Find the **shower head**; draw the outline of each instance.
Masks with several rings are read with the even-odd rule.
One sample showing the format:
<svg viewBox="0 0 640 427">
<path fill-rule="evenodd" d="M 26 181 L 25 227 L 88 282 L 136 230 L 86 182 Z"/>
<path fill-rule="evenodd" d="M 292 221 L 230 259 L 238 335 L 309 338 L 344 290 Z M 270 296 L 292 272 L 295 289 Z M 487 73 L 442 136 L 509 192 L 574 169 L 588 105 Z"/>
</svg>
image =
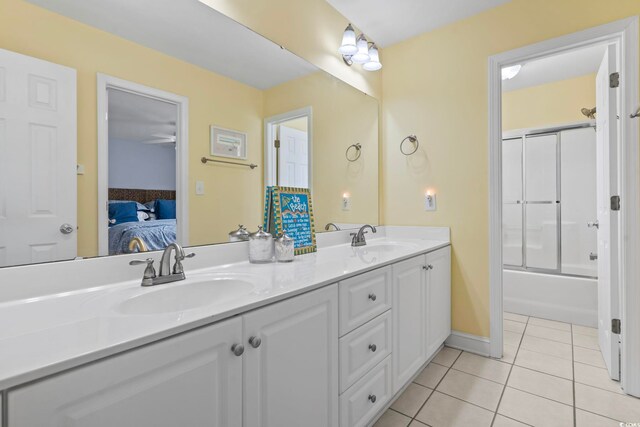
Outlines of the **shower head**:
<svg viewBox="0 0 640 427">
<path fill-rule="evenodd" d="M 590 109 L 588 108 L 583 108 L 581 109 L 581 113 L 585 116 L 590 119 L 595 119 L 596 109 L 596 107 L 594 107 Z"/>
</svg>

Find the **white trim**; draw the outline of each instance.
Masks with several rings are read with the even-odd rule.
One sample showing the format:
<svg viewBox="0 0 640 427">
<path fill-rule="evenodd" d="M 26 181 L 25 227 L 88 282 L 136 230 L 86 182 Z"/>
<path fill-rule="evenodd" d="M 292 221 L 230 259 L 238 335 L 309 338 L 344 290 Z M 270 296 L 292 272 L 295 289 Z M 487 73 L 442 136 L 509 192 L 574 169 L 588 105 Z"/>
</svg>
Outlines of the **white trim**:
<svg viewBox="0 0 640 427">
<path fill-rule="evenodd" d="M 97 73 L 97 133 L 98 145 L 97 149 L 98 173 L 98 255 L 108 255 L 108 213 L 106 208 L 108 197 L 108 95 L 107 88 L 114 88 L 125 91 L 175 104 L 178 110 L 177 114 L 176 131 L 178 144 L 176 155 L 176 203 L 178 208 L 177 223 L 177 234 L 179 243 L 186 247 L 189 243 L 189 226 L 188 159 L 189 147 L 188 131 L 189 103 L 188 98 L 100 73 Z"/>
<path fill-rule="evenodd" d="M 275 185 L 275 170 L 272 166 L 274 163 L 274 151 L 271 146 L 274 137 L 272 129 L 272 125 L 302 117 L 307 117 L 308 151 L 309 178 L 308 176 L 309 189 L 313 195 L 313 114 L 312 107 L 308 106 L 295 110 L 269 117 L 264 120 L 264 162 L 265 166 L 264 179 L 265 186 L 271 185 Z"/>
<path fill-rule="evenodd" d="M 620 273 L 622 336 L 622 385 L 627 393 L 640 397 L 640 365 L 636 362 L 640 357 L 640 312 L 637 308 L 637 303 L 640 299 L 638 260 L 640 256 L 640 227 L 637 216 L 639 210 L 638 199 L 639 182 L 638 147 L 638 121 L 628 118 L 638 105 L 638 17 L 632 17 L 531 45 L 489 57 L 488 65 L 489 91 L 489 175 L 490 279 L 491 357 L 501 357 L 503 344 L 502 329 L 502 245 L 501 224 L 502 220 L 501 179 L 501 146 L 502 134 L 501 111 L 501 85 L 500 70 L 502 66 L 508 66 L 599 43 L 616 43 L 620 48 L 622 101 L 620 114 L 622 123 L 620 141 L 624 141 L 618 152 L 620 161 L 621 230 Z"/>
<path fill-rule="evenodd" d="M 469 352 L 487 357 L 490 356 L 490 341 L 488 338 L 465 333 L 457 331 L 452 331 L 450 335 L 445 342 L 446 346 Z"/>
</svg>

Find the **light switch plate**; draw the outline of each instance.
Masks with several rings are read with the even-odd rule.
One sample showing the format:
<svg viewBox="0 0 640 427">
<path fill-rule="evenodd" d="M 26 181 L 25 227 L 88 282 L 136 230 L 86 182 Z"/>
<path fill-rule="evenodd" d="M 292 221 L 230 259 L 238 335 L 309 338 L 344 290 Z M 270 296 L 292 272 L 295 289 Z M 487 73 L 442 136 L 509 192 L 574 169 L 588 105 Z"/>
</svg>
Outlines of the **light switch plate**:
<svg viewBox="0 0 640 427">
<path fill-rule="evenodd" d="M 84 175 L 85 173 L 85 168 L 84 164 L 77 164 L 77 175 Z"/>
<path fill-rule="evenodd" d="M 342 202 L 342 210 L 345 211 L 350 211 L 351 207 L 351 198 L 349 197 L 343 197 Z"/>
<path fill-rule="evenodd" d="M 204 195 L 205 193 L 204 186 L 204 182 L 202 181 L 196 181 L 196 187 L 195 192 L 196 190 L 196 195 Z"/>
<path fill-rule="evenodd" d="M 425 211 L 436 211 L 436 197 L 435 193 L 430 195 L 425 195 Z"/>
</svg>

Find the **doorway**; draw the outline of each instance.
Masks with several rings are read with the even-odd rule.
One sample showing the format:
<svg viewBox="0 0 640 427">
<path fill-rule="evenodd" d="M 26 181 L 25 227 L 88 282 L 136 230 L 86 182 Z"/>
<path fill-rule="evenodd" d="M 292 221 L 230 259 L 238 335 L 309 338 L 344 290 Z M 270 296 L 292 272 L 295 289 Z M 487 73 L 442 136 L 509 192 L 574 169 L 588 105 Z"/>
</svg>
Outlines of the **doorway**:
<svg viewBox="0 0 640 427">
<path fill-rule="evenodd" d="M 160 250 L 173 242 L 188 245 L 188 158 L 188 100 L 180 96 L 105 75 L 98 75 L 98 219 L 99 255 L 107 255 L 156 250 Z"/>
<path fill-rule="evenodd" d="M 265 182 L 268 187 L 273 185 L 312 189 L 312 114 L 311 107 L 300 109 L 265 119 Z"/>
<path fill-rule="evenodd" d="M 619 379 L 625 392 L 640 397 L 640 369 L 634 361 L 640 356 L 640 317 L 633 307 L 640 297 L 636 264 L 639 235 L 636 215 L 638 204 L 637 120 L 630 117 L 637 106 L 638 18 L 632 18 L 490 57 L 490 89 L 490 276 L 491 298 L 491 356 L 502 357 L 504 344 L 509 345 L 515 316 L 503 321 L 503 308 L 517 306 L 502 299 L 507 293 L 507 274 L 529 274 L 516 280 L 521 287 L 536 274 L 555 282 L 544 285 L 535 280 L 528 291 L 546 296 L 566 292 L 565 298 L 575 298 L 575 294 L 557 283 L 557 279 L 580 279 L 594 267 L 587 262 L 597 262 L 597 340 L 610 378 Z M 586 113 L 582 123 L 563 123 L 554 130 L 544 126 L 522 130 L 520 135 L 504 135 L 505 118 L 503 88 L 530 64 L 562 55 L 572 55 L 581 50 L 603 48 L 594 80 L 597 104 L 575 106 Z M 594 151 L 586 148 L 566 157 L 567 165 L 562 164 L 562 141 L 570 141 L 577 126 L 591 127 L 594 116 L 591 111 L 596 111 L 596 204 L 597 220 L 586 221 L 593 226 L 589 229 L 582 216 L 591 214 L 593 206 L 566 222 L 579 210 L 566 211 L 562 207 L 585 188 L 579 185 L 573 190 L 562 191 L 563 168 L 567 173 L 580 156 Z M 571 236 L 571 221 L 580 228 L 575 236 L 586 236 L 583 243 L 574 239 L 563 248 L 562 234 Z M 506 196 L 515 180 L 509 174 L 523 177 L 518 182 L 524 190 L 513 199 Z M 523 169 L 510 170 L 503 162 L 511 157 L 519 158 Z M 546 314 L 535 316 L 537 323 L 552 322 L 552 311 L 547 308 Z M 571 255 L 565 252 L 572 246 L 581 253 L 577 264 L 571 262 Z M 562 322 L 571 329 L 585 327 L 580 322 Z M 585 134 L 578 138 L 583 146 L 593 145 Z M 592 235 L 597 232 L 597 252 L 592 252 Z M 576 335 L 569 332 L 568 338 L 575 344 Z M 537 173 L 527 176 L 527 167 Z M 526 335 L 517 342 L 519 350 Z M 627 326 L 620 331 L 617 327 L 620 323 Z M 573 62 L 572 66 L 557 69 L 577 68 Z M 511 169 L 517 164 L 511 159 Z M 581 254 L 587 248 L 590 254 Z M 575 200 L 579 204 L 585 197 Z M 628 205 L 619 204 L 624 199 Z"/>
</svg>

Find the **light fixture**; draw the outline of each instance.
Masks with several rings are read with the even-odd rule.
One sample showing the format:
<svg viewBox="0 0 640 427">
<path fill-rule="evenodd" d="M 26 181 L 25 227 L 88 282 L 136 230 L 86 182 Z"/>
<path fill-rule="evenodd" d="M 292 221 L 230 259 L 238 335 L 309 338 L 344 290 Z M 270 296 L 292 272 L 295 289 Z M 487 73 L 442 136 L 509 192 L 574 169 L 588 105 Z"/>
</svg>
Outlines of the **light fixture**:
<svg viewBox="0 0 640 427">
<path fill-rule="evenodd" d="M 356 35 L 354 29 L 350 23 L 346 28 L 343 34 L 342 43 L 339 49 L 339 53 L 343 55 L 353 55 L 359 51 L 356 45 Z"/>
<path fill-rule="evenodd" d="M 503 67 L 501 71 L 501 76 L 503 81 L 512 79 L 517 76 L 520 71 L 521 71 L 522 65 L 518 64 L 519 65 L 515 65 L 507 67 Z"/>
<path fill-rule="evenodd" d="M 338 50 L 342 56 L 345 63 L 350 67 L 354 63 L 362 64 L 363 68 L 368 71 L 376 71 L 382 68 L 382 64 L 380 62 L 378 49 L 374 43 L 368 41 L 363 33 L 357 36 L 353 27 L 350 23 L 343 32 L 342 43 Z"/>
<path fill-rule="evenodd" d="M 368 71 L 376 71 L 382 68 L 382 65 L 379 60 L 379 55 L 377 47 L 373 44 L 369 49 L 369 57 L 370 57 L 369 61 L 363 64 L 363 68 Z"/>
</svg>

